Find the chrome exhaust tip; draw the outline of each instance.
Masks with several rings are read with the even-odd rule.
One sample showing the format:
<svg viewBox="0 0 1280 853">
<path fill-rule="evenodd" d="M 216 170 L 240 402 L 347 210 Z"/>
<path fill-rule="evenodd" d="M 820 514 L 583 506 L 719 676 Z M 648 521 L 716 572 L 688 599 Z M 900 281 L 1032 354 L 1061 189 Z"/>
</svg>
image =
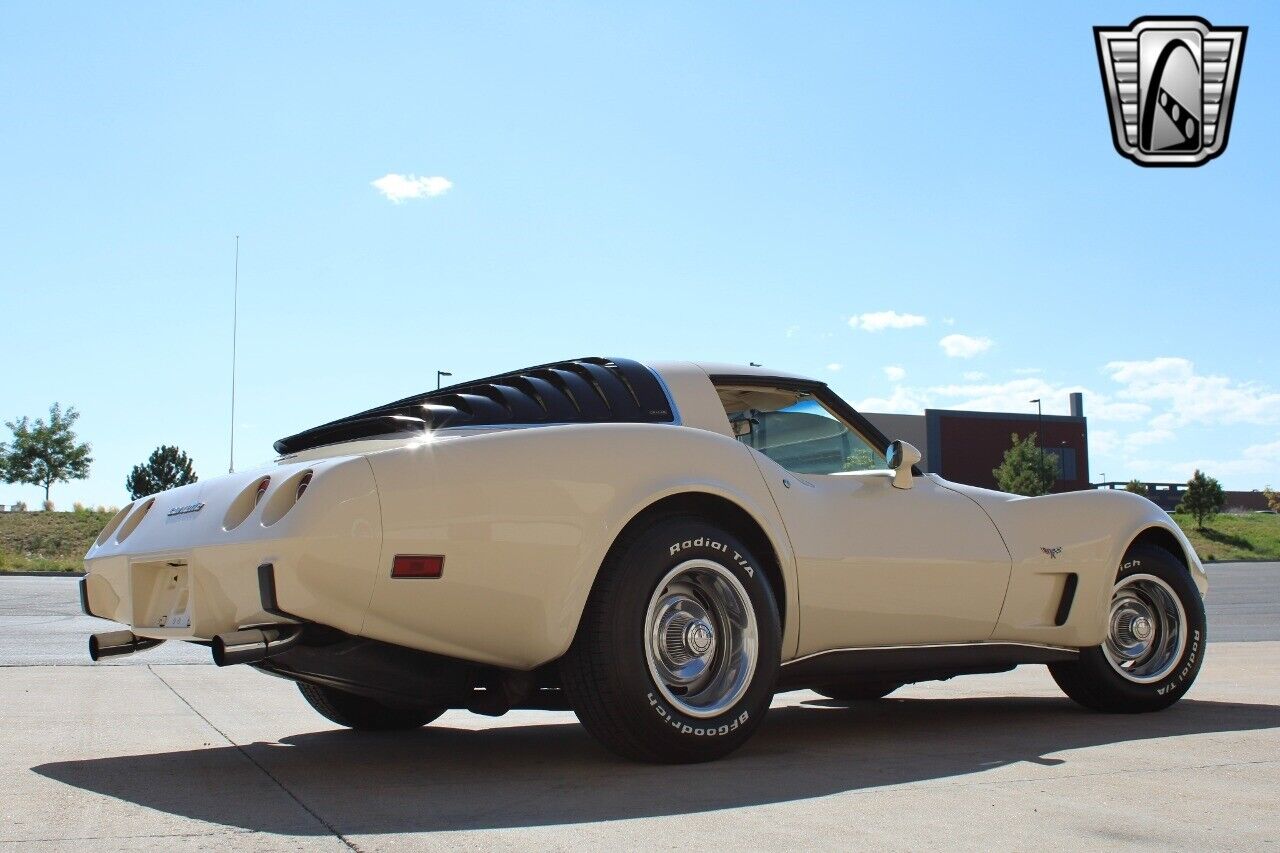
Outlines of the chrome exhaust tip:
<svg viewBox="0 0 1280 853">
<path fill-rule="evenodd" d="M 140 637 L 127 630 L 91 634 L 89 641 L 89 652 L 91 659 L 95 662 L 106 657 L 131 654 L 160 645 L 164 640 Z"/>
<path fill-rule="evenodd" d="M 220 667 L 260 661 L 285 651 L 296 643 L 301 634 L 301 626 L 288 626 L 246 629 L 217 635 L 212 640 L 212 655 L 215 664 Z"/>
</svg>

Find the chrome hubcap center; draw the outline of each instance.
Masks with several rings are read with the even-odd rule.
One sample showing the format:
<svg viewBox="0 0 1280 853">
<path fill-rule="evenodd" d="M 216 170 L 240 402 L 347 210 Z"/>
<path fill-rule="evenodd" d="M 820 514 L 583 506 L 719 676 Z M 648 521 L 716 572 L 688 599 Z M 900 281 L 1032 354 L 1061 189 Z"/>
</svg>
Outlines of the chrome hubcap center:
<svg viewBox="0 0 1280 853">
<path fill-rule="evenodd" d="M 685 630 L 684 642 L 687 648 L 696 656 L 702 656 L 710 651 L 714 643 L 714 633 L 710 625 L 701 620 L 695 620 Z"/>
<path fill-rule="evenodd" d="M 1130 627 L 1133 635 L 1136 639 L 1143 640 L 1149 639 L 1153 631 L 1153 627 L 1149 618 L 1145 617 L 1136 617 L 1133 621 Z"/>
</svg>

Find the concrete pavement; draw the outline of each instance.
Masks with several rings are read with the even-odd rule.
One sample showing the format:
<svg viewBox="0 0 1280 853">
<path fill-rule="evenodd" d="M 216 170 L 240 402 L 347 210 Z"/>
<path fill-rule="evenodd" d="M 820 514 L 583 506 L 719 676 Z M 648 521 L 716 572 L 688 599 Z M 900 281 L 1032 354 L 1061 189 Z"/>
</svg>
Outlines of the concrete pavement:
<svg viewBox="0 0 1280 853">
<path fill-rule="evenodd" d="M 1200 679 L 1187 698 L 1169 711 L 1140 717 L 1089 714 L 1062 697 L 1042 666 L 903 688 L 887 701 L 850 707 L 804 692 L 781 695 L 755 740 L 725 761 L 692 767 L 650 767 L 621 762 L 604 753 L 566 712 L 516 712 L 495 720 L 453 711 L 418 733 L 378 735 L 338 731 L 309 709 L 291 684 L 242 668 L 155 663 L 167 645 L 114 666 L 14 665 L 40 657 L 12 639 L 33 631 L 62 638 L 50 657 L 82 655 L 83 632 L 71 637 L 76 619 L 29 590 L 28 612 L 44 607 L 54 629 L 38 620 L 11 626 L 19 579 L 0 579 L 0 704 L 0 844 L 41 849 L 416 849 L 434 846 L 500 848 L 636 847 L 853 848 L 1249 848 L 1280 843 L 1280 642 L 1211 642 Z M 1255 578 L 1218 565 L 1212 582 L 1223 611 L 1210 613 L 1211 636 L 1274 633 L 1280 595 L 1257 593 L 1280 578 L 1280 565 Z M 109 623 L 86 619 L 76 631 L 101 630 Z"/>
</svg>

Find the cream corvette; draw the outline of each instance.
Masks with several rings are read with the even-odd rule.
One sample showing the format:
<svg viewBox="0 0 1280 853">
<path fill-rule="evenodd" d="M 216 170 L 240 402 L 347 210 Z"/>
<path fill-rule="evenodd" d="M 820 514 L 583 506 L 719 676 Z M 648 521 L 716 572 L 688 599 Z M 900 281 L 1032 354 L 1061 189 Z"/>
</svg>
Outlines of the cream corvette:
<svg viewBox="0 0 1280 853">
<path fill-rule="evenodd" d="M 1045 663 L 1068 696 L 1092 709 L 1114 712 L 1152 711 L 1175 703 L 1192 684 L 1204 656 L 1206 574 L 1184 535 L 1154 503 L 1124 492 L 1094 491 L 1026 498 L 955 484 L 918 470 L 919 451 L 887 437 L 819 381 L 753 368 L 586 358 L 522 370 L 407 398 L 280 439 L 275 464 L 174 489 L 133 503 L 115 516 L 87 553 L 81 600 L 86 613 L 130 626 L 89 639 L 92 658 L 135 652 L 172 639 L 207 645 L 217 665 L 244 664 L 296 682 L 307 701 L 333 722 L 361 730 L 423 726 L 451 707 L 498 715 L 514 708 L 572 708 L 591 733 L 621 756 L 682 763 L 720 757 L 743 743 L 760 724 L 776 691 L 810 688 L 837 700 L 875 700 L 908 683 Z"/>
</svg>

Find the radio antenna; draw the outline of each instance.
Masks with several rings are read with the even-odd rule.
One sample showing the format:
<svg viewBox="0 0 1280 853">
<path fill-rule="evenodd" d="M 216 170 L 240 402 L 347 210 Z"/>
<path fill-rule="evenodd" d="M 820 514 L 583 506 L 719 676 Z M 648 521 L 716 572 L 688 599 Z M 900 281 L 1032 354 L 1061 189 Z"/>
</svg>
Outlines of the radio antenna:
<svg viewBox="0 0 1280 853">
<path fill-rule="evenodd" d="M 233 326 L 231 376 L 231 409 L 229 474 L 234 472 L 235 405 L 236 401 L 236 361 L 238 322 L 238 270 L 239 236 L 235 235 L 235 259 L 233 293 Z"/>
</svg>

